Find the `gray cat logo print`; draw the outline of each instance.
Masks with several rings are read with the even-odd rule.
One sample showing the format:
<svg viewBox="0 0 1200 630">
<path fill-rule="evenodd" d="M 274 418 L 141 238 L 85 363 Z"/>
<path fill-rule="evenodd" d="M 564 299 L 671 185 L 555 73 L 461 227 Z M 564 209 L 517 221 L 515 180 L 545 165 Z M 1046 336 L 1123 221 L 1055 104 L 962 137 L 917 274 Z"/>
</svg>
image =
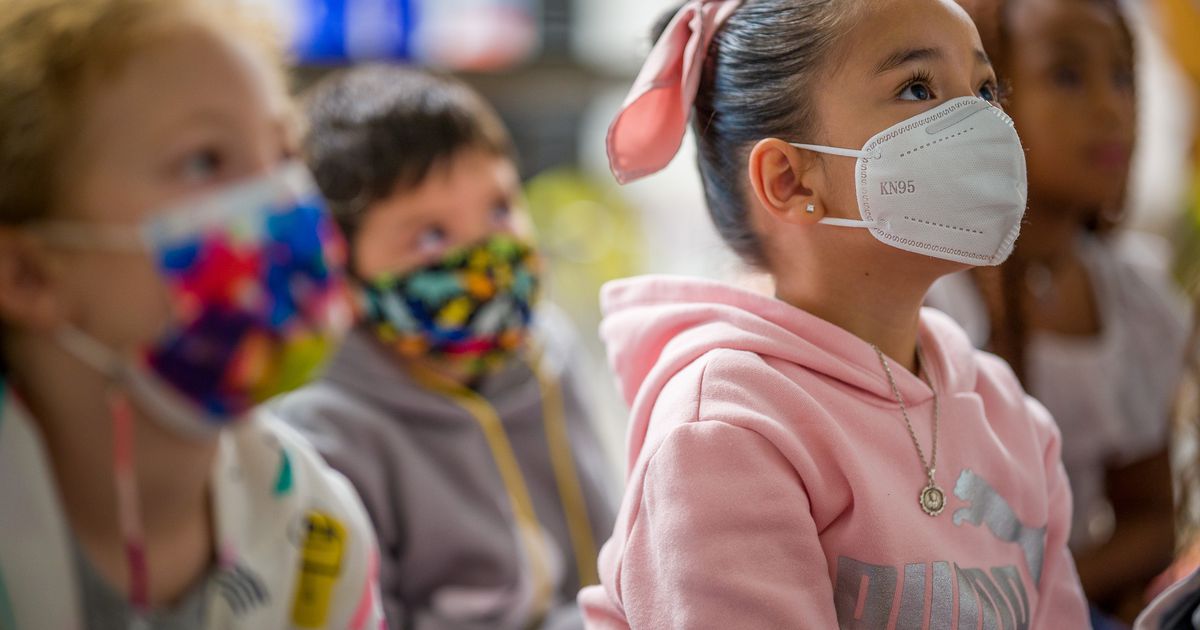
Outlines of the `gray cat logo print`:
<svg viewBox="0 0 1200 630">
<path fill-rule="evenodd" d="M 899 611 L 895 627 L 904 629 L 928 627 L 932 630 L 949 630 L 957 623 L 958 628 L 980 628 L 987 630 L 1028 630 L 1031 618 L 1030 600 L 1019 569 L 1015 566 L 999 566 L 986 569 L 964 567 L 952 561 L 916 562 L 898 566 L 874 565 L 841 555 L 834 586 L 836 610 L 840 628 L 874 630 L 887 628 L 893 612 L 895 596 L 900 591 Z M 986 480 L 969 469 L 964 469 L 956 483 L 954 495 L 968 505 L 953 512 L 954 526 L 984 528 L 997 539 L 1020 546 L 1035 586 L 1039 582 L 1043 563 L 1045 527 L 1033 528 L 1021 523 L 1010 505 Z M 927 588 L 930 606 L 926 614 Z"/>
<path fill-rule="evenodd" d="M 977 526 L 985 525 L 995 537 L 1003 541 L 1018 544 L 1023 550 L 1029 571 L 1035 584 L 1039 583 L 1043 560 L 1046 527 L 1032 528 L 1020 522 L 1008 502 L 993 489 L 987 481 L 969 469 L 964 469 L 957 482 L 954 493 L 960 499 L 968 502 L 970 506 L 954 511 L 953 522 L 957 527 L 967 523 Z"/>
</svg>

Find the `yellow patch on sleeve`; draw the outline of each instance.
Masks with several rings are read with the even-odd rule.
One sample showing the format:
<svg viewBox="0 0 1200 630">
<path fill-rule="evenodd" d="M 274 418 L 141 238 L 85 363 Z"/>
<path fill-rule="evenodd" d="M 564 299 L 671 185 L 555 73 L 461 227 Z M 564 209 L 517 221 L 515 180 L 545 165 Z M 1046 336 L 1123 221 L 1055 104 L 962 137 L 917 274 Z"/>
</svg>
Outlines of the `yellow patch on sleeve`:
<svg viewBox="0 0 1200 630">
<path fill-rule="evenodd" d="M 311 511 L 306 516 L 306 531 L 301 553 L 301 563 L 292 611 L 293 625 L 302 628 L 322 628 L 326 626 L 333 590 L 340 573 L 347 542 L 347 532 L 345 526 L 337 519 L 325 513 Z"/>
</svg>

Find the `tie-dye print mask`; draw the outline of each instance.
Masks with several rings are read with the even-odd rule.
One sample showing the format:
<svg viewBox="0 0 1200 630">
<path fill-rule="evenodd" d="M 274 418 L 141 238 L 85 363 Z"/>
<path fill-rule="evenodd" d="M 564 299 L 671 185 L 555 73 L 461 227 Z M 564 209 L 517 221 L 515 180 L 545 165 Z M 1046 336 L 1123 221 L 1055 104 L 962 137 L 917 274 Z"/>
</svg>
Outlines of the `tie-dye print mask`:
<svg viewBox="0 0 1200 630">
<path fill-rule="evenodd" d="M 398 277 L 383 277 L 365 283 L 363 287 L 364 318 L 379 338 L 405 358 L 431 357 L 459 362 L 470 372 L 481 372 L 502 361 L 520 347 L 526 339 L 539 289 L 540 260 L 533 247 L 508 235 L 496 235 L 478 244 L 452 252 L 440 261 Z"/>
<path fill-rule="evenodd" d="M 136 398 L 160 411 L 181 396 L 201 413 L 166 413 L 168 422 L 194 431 L 215 428 L 236 419 L 261 402 L 303 384 L 314 376 L 352 319 L 343 276 L 345 245 L 304 165 L 290 163 L 268 175 L 230 188 L 160 215 L 137 228 L 55 223 L 43 226 L 42 234 L 62 246 L 149 251 L 166 283 L 171 302 L 172 319 L 165 333 L 132 359 L 121 357 L 74 329 L 67 329 L 59 338 L 68 350 L 132 388 Z M 163 392 L 156 382 L 166 383 L 172 391 Z"/>
</svg>

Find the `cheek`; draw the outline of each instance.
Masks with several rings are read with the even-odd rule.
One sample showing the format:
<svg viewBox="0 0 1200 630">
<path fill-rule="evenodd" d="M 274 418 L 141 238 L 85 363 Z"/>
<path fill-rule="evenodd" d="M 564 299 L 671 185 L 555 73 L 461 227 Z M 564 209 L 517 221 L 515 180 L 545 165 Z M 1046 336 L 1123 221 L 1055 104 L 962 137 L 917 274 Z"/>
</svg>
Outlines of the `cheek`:
<svg viewBox="0 0 1200 630">
<path fill-rule="evenodd" d="M 355 274 L 368 281 L 389 274 L 400 275 L 418 266 L 418 253 L 388 237 L 385 231 L 368 229 L 364 224 L 351 239 L 352 268 Z"/>
<path fill-rule="evenodd" d="M 1098 169 L 1089 156 L 1089 142 L 1094 134 L 1086 117 L 1070 116 L 1070 110 L 1043 109 L 1023 112 L 1017 126 L 1026 150 L 1028 177 L 1032 194 L 1072 206 L 1109 203 L 1121 193 L 1125 178 Z"/>
<path fill-rule="evenodd" d="M 825 191 L 822 196 L 824 201 L 826 214 L 835 217 L 857 219 L 861 218 L 856 183 L 857 161 L 853 159 L 833 157 L 825 157 Z"/>
<path fill-rule="evenodd" d="M 70 262 L 61 287 L 69 321 L 112 348 L 123 351 L 132 351 L 156 340 L 166 331 L 172 317 L 171 296 L 167 283 L 148 258 L 136 256 L 80 255 Z"/>
<path fill-rule="evenodd" d="M 1036 166 L 1038 170 L 1059 171 L 1072 167 L 1079 162 L 1078 154 L 1082 151 L 1081 121 L 1079 117 L 1071 115 L 1072 110 L 1058 106 L 1055 99 L 1044 96 L 1031 95 L 1013 104 L 1011 113 L 1016 123 L 1016 127 L 1025 148 L 1031 177 Z"/>
</svg>

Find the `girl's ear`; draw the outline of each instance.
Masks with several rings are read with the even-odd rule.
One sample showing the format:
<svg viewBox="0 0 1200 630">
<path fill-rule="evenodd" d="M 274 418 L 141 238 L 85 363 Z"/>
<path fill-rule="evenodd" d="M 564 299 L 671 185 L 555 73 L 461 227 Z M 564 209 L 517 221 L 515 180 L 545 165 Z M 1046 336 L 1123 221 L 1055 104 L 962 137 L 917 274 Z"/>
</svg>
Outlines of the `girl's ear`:
<svg viewBox="0 0 1200 630">
<path fill-rule="evenodd" d="M 807 182 L 815 181 L 817 161 L 812 152 L 799 149 L 779 139 L 772 138 L 760 141 L 750 152 L 748 163 L 750 181 L 756 198 L 769 215 L 777 220 L 794 224 L 812 224 L 824 217 L 825 213 L 817 193 Z"/>
<path fill-rule="evenodd" d="M 0 227 L 0 320 L 9 326 L 42 332 L 51 332 L 61 323 L 62 315 L 60 302 L 54 289 L 55 262 L 42 243 L 25 231 L 10 227 Z"/>
</svg>

